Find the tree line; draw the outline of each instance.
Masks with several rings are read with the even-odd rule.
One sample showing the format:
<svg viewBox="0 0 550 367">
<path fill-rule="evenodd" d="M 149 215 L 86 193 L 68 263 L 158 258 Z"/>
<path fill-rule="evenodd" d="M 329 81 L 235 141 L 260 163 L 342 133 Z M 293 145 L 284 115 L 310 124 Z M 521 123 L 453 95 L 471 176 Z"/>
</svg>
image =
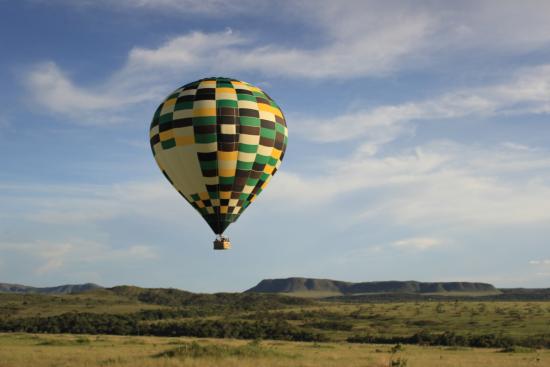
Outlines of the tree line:
<svg viewBox="0 0 550 367">
<path fill-rule="evenodd" d="M 162 315 L 157 312 L 141 312 L 137 314 L 120 315 L 85 313 L 67 313 L 60 315 L 45 317 L 35 317 L 0 320 L 0 332 L 57 333 L 92 334 L 135 335 L 170 336 L 181 336 L 248 339 L 268 339 L 298 341 L 327 341 L 326 337 L 319 333 L 291 324 L 284 320 L 219 320 L 197 319 L 186 321 L 175 321 L 143 322 L 144 318 Z"/>
<path fill-rule="evenodd" d="M 393 336 L 357 335 L 347 338 L 347 342 L 354 343 L 395 344 L 412 344 L 436 346 L 454 346 L 467 347 L 490 348 L 505 348 L 513 346 L 519 346 L 533 348 L 550 348 L 550 334 L 524 337 L 515 337 L 507 335 L 497 334 L 469 334 L 463 335 L 448 331 L 441 333 L 432 333 L 424 331 L 408 336 Z"/>
</svg>

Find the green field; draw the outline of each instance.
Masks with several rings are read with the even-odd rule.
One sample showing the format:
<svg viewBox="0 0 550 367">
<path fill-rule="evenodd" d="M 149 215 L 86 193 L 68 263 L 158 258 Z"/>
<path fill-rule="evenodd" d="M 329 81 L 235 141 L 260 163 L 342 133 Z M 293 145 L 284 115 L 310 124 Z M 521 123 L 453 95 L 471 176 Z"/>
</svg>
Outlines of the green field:
<svg viewBox="0 0 550 367">
<path fill-rule="evenodd" d="M 293 366 L 309 367 L 338 366 L 361 367 L 385 367 L 392 366 L 409 367 L 469 367 L 474 366 L 501 367 L 550 366 L 550 350 L 518 350 L 508 353 L 493 349 L 406 346 L 399 348 L 387 345 L 365 345 L 341 343 L 312 343 L 273 341 L 254 342 L 230 339 L 208 339 L 120 336 L 9 334 L 0 334 L 0 367 L 18 367 L 111 366 L 115 367 L 130 366 L 150 367 L 173 366 L 216 367 L 220 366 L 237 367 L 270 366 L 274 367 Z"/>
<path fill-rule="evenodd" d="M 138 311 L 142 309 L 157 309 L 165 306 L 141 302 L 126 296 L 118 295 L 112 292 L 101 290 L 96 290 L 92 292 L 78 294 L 60 295 L 25 294 L 9 293 L 0 293 L 0 317 L 14 317 L 51 316 L 71 312 L 113 313 L 118 314 L 129 313 Z"/>
<path fill-rule="evenodd" d="M 332 301 L 291 297 L 281 295 L 245 293 L 195 294 L 178 290 L 117 287 L 117 288 L 64 295 L 0 294 L 0 367 L 17 366 L 219 366 L 335 366 L 390 366 L 392 358 L 395 366 L 550 366 L 550 301 L 487 301 L 467 297 L 432 300 L 357 302 Z M 397 344 L 405 345 L 403 350 L 394 350 Z"/>
</svg>

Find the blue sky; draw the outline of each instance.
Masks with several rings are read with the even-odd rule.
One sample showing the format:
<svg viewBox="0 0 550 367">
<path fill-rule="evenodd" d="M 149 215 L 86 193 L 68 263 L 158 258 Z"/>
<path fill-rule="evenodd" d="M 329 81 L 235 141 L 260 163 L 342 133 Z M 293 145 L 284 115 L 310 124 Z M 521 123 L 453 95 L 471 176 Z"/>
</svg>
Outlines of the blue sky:
<svg viewBox="0 0 550 367">
<path fill-rule="evenodd" d="M 0 152 L 4 158 L 0 172 L 0 281 L 41 286 L 92 281 L 103 285 L 132 284 L 150 287 L 171 287 L 204 292 L 245 290 L 264 278 L 303 276 L 349 280 L 487 281 L 501 287 L 550 287 L 550 63 L 550 6 L 544 1 L 465 1 L 453 3 L 383 1 L 279 1 L 275 2 L 202 0 L 0 1 Z M 170 91 L 190 81 L 213 75 L 237 78 L 264 88 L 285 111 L 289 128 L 289 146 L 280 170 L 260 197 L 227 232 L 235 246 L 231 251 L 213 252 L 211 229 L 161 176 L 148 147 L 148 124 L 157 105 Z"/>
</svg>

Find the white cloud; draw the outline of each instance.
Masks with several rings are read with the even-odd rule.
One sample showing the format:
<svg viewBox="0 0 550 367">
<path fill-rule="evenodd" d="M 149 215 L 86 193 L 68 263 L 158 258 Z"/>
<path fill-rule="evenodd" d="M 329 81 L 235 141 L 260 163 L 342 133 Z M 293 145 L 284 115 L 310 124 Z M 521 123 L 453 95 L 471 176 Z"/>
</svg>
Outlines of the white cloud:
<svg viewBox="0 0 550 367">
<path fill-rule="evenodd" d="M 70 183 L 58 184 L 0 183 L 0 223 L 0 255 L 7 263 L 2 270 L 7 274 L 17 273 L 21 276 L 27 274 L 41 275 L 53 279 L 78 279 L 104 282 L 106 274 L 112 271 L 119 274 L 124 267 L 132 269 L 139 265 L 148 264 L 160 258 L 159 249 L 163 246 L 190 242 L 189 229 L 200 226 L 208 234 L 208 226 L 194 210 L 170 185 L 163 177 L 142 182 L 128 182 L 100 185 Z M 12 263 L 21 265 L 16 269 L 12 269 Z"/>
<path fill-rule="evenodd" d="M 187 0 L 124 0 L 122 1 L 117 1 L 115 5 L 122 6 L 142 8 L 145 8 L 149 11 L 161 11 L 193 13 L 199 13 L 222 14 L 245 11 L 246 10 L 254 9 L 257 5 L 255 1 L 248 0 L 235 2 L 229 2 L 222 0 L 203 0 L 199 1 Z"/>
<path fill-rule="evenodd" d="M 494 0 L 474 1 L 464 1 L 451 3 L 394 1 L 386 2 L 358 0 L 341 2 L 327 1 L 306 1 L 297 5 L 291 1 L 288 8 L 297 17 L 308 19 L 312 22 L 322 20 L 334 33 L 347 34 L 357 33 L 368 28 L 373 18 L 394 26 L 400 22 L 405 23 L 411 22 L 411 18 L 424 16 L 430 18 L 431 22 L 427 42 L 419 51 L 432 58 L 435 53 L 450 53 L 476 50 L 477 54 L 487 52 L 524 52 L 547 45 L 550 40 L 550 26 L 547 20 L 547 15 L 550 11 L 550 3 L 535 0 L 518 2 Z M 297 6 L 301 11 L 296 11 Z"/>
<path fill-rule="evenodd" d="M 393 70 L 403 63 L 403 58 L 417 50 L 423 45 L 427 34 L 432 24 L 432 18 L 423 14 L 380 14 L 362 13 L 360 22 L 356 22 L 353 29 L 340 29 L 333 20 L 339 14 L 331 14 L 329 19 L 320 18 L 327 21 L 325 30 L 329 42 L 318 48 L 292 48 L 270 45 L 254 48 L 242 54 L 242 58 L 238 64 L 232 65 L 233 69 L 256 70 L 266 74 L 305 78 L 321 79 L 334 78 L 354 78 L 368 76 L 380 76 Z M 408 20 L 402 23 L 397 20 L 401 15 Z M 348 18 L 345 24 L 349 27 L 351 23 Z"/>
<path fill-rule="evenodd" d="M 119 0 L 115 1 L 109 0 L 48 0 L 48 3 L 57 2 L 65 5 L 83 8 L 100 7 L 121 11 L 128 10 L 142 10 L 148 14 L 153 13 L 169 14 L 171 15 L 176 14 L 180 16 L 183 14 L 188 14 L 212 16 L 219 16 L 256 12 L 266 7 L 266 3 L 249 0 L 229 1 L 219 0 L 203 0 L 199 1 L 191 0 Z M 31 2 L 38 3 L 46 2 L 44 0 L 26 0 Z"/>
<path fill-rule="evenodd" d="M 423 110 L 412 103 L 407 105 L 377 107 L 371 110 L 361 110 L 353 113 L 340 115 L 333 118 L 319 118 L 313 117 L 301 119 L 301 124 L 296 126 L 296 132 L 310 139 L 320 142 L 335 142 L 363 138 L 367 139 L 373 151 L 376 151 L 377 147 L 393 140 L 398 136 L 410 130 L 410 126 L 407 126 L 403 123 L 423 116 Z"/>
<path fill-rule="evenodd" d="M 49 111 L 71 118 L 66 122 L 77 124 L 103 125 L 130 121 L 143 118 L 143 110 L 149 110 L 151 117 L 153 108 L 175 87 L 173 77 L 178 75 L 178 82 L 185 79 L 180 79 L 182 72 L 192 76 L 200 67 L 206 73 L 213 64 L 204 63 L 204 60 L 218 60 L 224 56 L 217 54 L 213 55 L 211 51 L 222 52 L 227 48 L 245 41 L 228 30 L 224 32 L 206 34 L 199 32 L 192 32 L 184 36 L 175 37 L 156 49 L 133 48 L 129 53 L 126 63 L 121 69 L 113 73 L 109 78 L 90 87 L 78 85 L 54 62 L 45 62 L 32 67 L 25 79 L 25 84 L 32 98 Z"/>
<path fill-rule="evenodd" d="M 196 31 L 171 38 L 158 47 L 151 48 L 135 47 L 130 50 L 124 66 L 102 82 L 96 81 L 93 86 L 84 86 L 74 81 L 55 62 L 45 62 L 31 69 L 25 81 L 30 93 L 35 100 L 52 112 L 74 118 L 76 123 L 80 122 L 97 124 L 115 122 L 117 117 L 106 112 L 126 110 L 129 105 L 158 102 L 174 87 L 174 80 L 181 82 L 197 79 L 206 75 L 229 73 L 242 74 L 258 73 L 272 77 L 281 76 L 304 78 L 354 78 L 364 76 L 378 76 L 394 69 L 403 61 L 403 57 L 412 52 L 421 44 L 431 23 L 430 17 L 423 14 L 398 14 L 385 10 L 384 15 L 367 13 L 362 16 L 361 22 L 355 22 L 356 31 L 336 27 L 333 22 L 315 22 L 314 28 L 321 28 L 320 32 L 323 42 L 316 46 L 285 45 L 274 42 L 264 42 L 248 35 L 253 33 L 246 31 L 246 37 L 229 29 L 223 32 L 207 33 Z M 148 1 L 134 1 L 131 3 L 146 7 L 152 3 Z M 165 1 L 160 7 L 169 6 L 175 2 Z M 316 14 L 319 19 L 324 19 L 328 14 Z M 287 11 L 295 10 L 288 3 Z M 401 17 L 405 17 L 408 21 L 401 21 Z"/>
<path fill-rule="evenodd" d="M 373 156 L 368 148 L 365 153 L 361 147 L 349 157 L 325 162 L 323 166 L 317 168 L 317 173 L 309 176 L 283 171 L 277 173 L 277 184 L 270 188 L 271 197 L 278 199 L 291 198 L 291 202 L 301 205 L 306 203 L 321 204 L 331 201 L 337 197 L 350 192 L 375 188 L 412 184 L 418 182 L 419 178 L 429 174 L 433 171 L 439 169 L 444 161 L 448 159 L 444 154 L 436 154 L 419 149 L 412 154 L 402 154 L 394 156 L 380 157 Z"/>
<path fill-rule="evenodd" d="M 482 52 L 487 50 L 518 51 L 524 52 L 547 44 L 550 40 L 550 27 L 546 16 L 550 11 L 550 5 L 546 2 L 534 0 L 521 2 L 492 0 L 449 3 L 425 2 L 412 4 L 407 1 L 398 1 L 386 2 L 363 0 L 350 0 L 343 2 L 325 0 L 260 2 L 251 0 L 226 1 L 220 0 L 120 0 L 115 2 L 107 0 L 55 0 L 66 5 L 79 7 L 86 6 L 102 7 L 115 10 L 142 10 L 180 17 L 187 15 L 212 17 L 216 18 L 232 15 L 256 16 L 267 13 L 271 18 L 309 24 L 335 38 L 339 36 L 354 36 L 376 28 L 382 32 L 387 31 L 379 24 L 388 24 L 389 28 L 412 22 L 415 18 L 426 17 L 432 18 L 429 45 L 424 51 L 440 52 L 444 49 L 457 50 L 461 51 L 474 48 Z M 42 2 L 45 0 L 28 0 L 35 2 Z"/>
<path fill-rule="evenodd" d="M 54 62 L 46 62 L 37 65 L 30 71 L 26 78 L 25 83 L 34 100 L 52 112 L 72 118 L 69 122 L 76 124 L 83 124 L 104 125 L 128 121 L 130 117 L 125 117 L 120 114 L 112 114 L 111 111 L 119 111 L 129 106 L 150 100 L 154 94 L 154 90 L 138 89 L 131 93 L 120 86 L 113 86 L 109 83 L 96 88 L 88 88 L 77 86 Z"/>
<path fill-rule="evenodd" d="M 437 238 L 427 237 L 413 237 L 399 240 L 392 243 L 392 246 L 397 248 L 418 250 L 422 251 L 427 250 L 431 248 L 437 247 L 442 245 L 443 241 Z"/>
<path fill-rule="evenodd" d="M 76 113 L 75 106 L 79 109 L 88 109 L 90 110 L 112 108 L 116 105 L 116 101 L 105 96 L 99 93 L 92 93 L 77 87 L 68 79 L 54 63 L 48 62 L 37 66 L 28 77 L 28 82 L 32 87 L 40 92 L 34 95 L 40 103 L 51 107 L 54 112 L 69 113 Z"/>
<path fill-rule="evenodd" d="M 414 121 L 457 118 L 474 115 L 480 117 L 499 115 L 532 113 L 530 114 L 550 113 L 550 64 L 521 70 L 514 75 L 511 82 L 476 88 L 466 89 L 448 93 L 436 98 L 417 102 L 409 102 L 397 105 L 391 105 L 379 106 L 369 110 L 361 110 L 350 114 L 346 114 L 331 118 L 306 118 L 301 126 L 297 126 L 297 131 L 308 137 L 321 142 L 334 142 L 361 138 L 365 139 L 375 146 L 389 142 L 405 132 L 410 132 L 413 128 L 410 123 Z"/>
<path fill-rule="evenodd" d="M 258 72 L 273 76 L 281 75 L 310 78 L 343 77 L 347 78 L 359 75 L 372 75 L 389 70 L 400 57 L 411 51 L 422 34 L 424 25 L 419 21 L 373 30 L 369 33 L 357 33 L 361 37 L 356 40 L 336 40 L 317 49 L 289 48 L 269 44 L 257 46 L 254 39 L 245 37 L 229 29 L 223 32 L 205 33 L 196 31 L 170 39 L 157 48 L 134 47 L 129 53 L 125 65 L 97 87 L 86 87 L 77 85 L 53 62 L 40 63 L 30 71 L 26 79 L 27 86 L 34 99 L 52 112 L 76 118 L 75 122 L 98 124 L 116 122 L 109 114 L 93 115 L 92 112 L 122 111 L 129 106 L 147 102 L 159 102 L 174 86 L 174 77 L 180 82 L 187 80 L 193 80 L 205 75 L 225 73 L 243 73 Z"/>
<path fill-rule="evenodd" d="M 357 153 L 339 160 L 326 163 L 318 169 L 316 174 L 304 175 L 283 171 L 276 178 L 277 182 L 264 196 L 275 205 L 284 201 L 284 211 L 290 205 L 296 210 L 310 210 L 315 206 L 321 211 L 330 206 L 332 213 L 346 203 L 347 220 L 362 222 L 377 218 L 388 218 L 391 223 L 418 227 L 455 226 L 495 226 L 546 223 L 550 220 L 550 155 L 546 151 L 534 149 L 519 149 L 503 145 L 484 147 L 465 145 L 445 141 L 417 147 L 414 151 L 385 156 Z M 362 210 L 362 214 L 350 213 L 350 203 L 344 198 L 353 196 L 357 202 L 362 197 L 370 197 L 367 208 L 359 209 L 354 205 L 356 210 Z"/>
<path fill-rule="evenodd" d="M 35 275 L 41 275 L 62 270 L 69 267 L 77 267 L 87 263 L 110 262 L 126 262 L 145 261 L 159 258 L 156 252 L 151 246 L 141 245 L 135 245 L 123 248 L 114 248 L 105 244 L 91 241 L 72 239 L 67 241 L 55 242 L 51 241 L 13 242 L 6 242 L 0 243 L 0 249 L 7 258 L 9 252 L 22 254 L 28 259 L 32 259 L 37 261 L 38 265 L 34 270 Z"/>
<path fill-rule="evenodd" d="M 529 224 L 542 224 L 550 220 L 550 158 L 547 153 L 516 153 L 502 149 L 446 145 L 425 148 L 432 150 L 432 154 L 448 154 L 448 160 L 433 171 L 425 174 L 416 175 L 416 180 L 388 194 L 386 200 L 380 202 L 364 213 L 366 219 L 374 215 L 389 215 L 394 222 L 408 225 L 429 226 L 518 226 Z"/>
<path fill-rule="evenodd" d="M 433 54 L 451 53 L 458 49 L 469 54 L 468 48 L 488 49 L 503 42 L 503 49 L 540 47 L 550 41 L 550 27 L 544 16 L 546 5 L 505 3 L 490 7 L 485 3 L 470 3 L 457 7 L 386 5 L 375 2 L 286 2 L 251 6 L 248 1 L 228 4 L 216 0 L 203 2 L 181 2 L 173 0 L 127 0 L 119 3 L 101 2 L 102 6 L 136 8 L 165 11 L 177 14 L 199 12 L 206 16 L 221 14 L 268 12 L 287 25 L 298 24 L 314 35 L 316 42 L 287 44 L 256 39 L 249 30 L 217 32 L 207 33 L 196 31 L 173 37 L 157 47 L 148 48 L 136 46 L 129 51 L 125 65 L 103 81 L 95 81 L 93 86 L 80 85 L 55 63 L 49 62 L 38 65 L 29 72 L 26 83 L 33 98 L 50 111 L 73 118 L 74 122 L 101 124 L 130 120 L 134 117 L 120 113 L 130 106 L 143 105 L 149 108 L 175 87 L 174 79 L 179 83 L 212 74 L 251 74 L 312 79 L 349 79 L 384 76 L 397 70 L 427 66 L 420 59 L 438 60 Z M 383 106 L 335 118 L 334 124 L 327 120 L 315 138 L 322 141 L 335 141 L 348 139 L 367 130 L 382 143 L 403 130 L 402 123 L 412 119 L 450 118 L 472 114 L 490 114 L 510 108 L 519 112 L 518 102 L 529 112 L 547 113 L 550 109 L 548 101 L 548 66 L 513 84 L 495 86 L 488 90 L 482 88 L 451 93 L 430 101 L 416 102 L 393 106 Z M 333 127 L 352 120 L 352 124 L 345 132 Z M 502 19 L 508 19 L 507 27 L 501 27 Z M 524 14 L 518 19 L 515 14 Z"/>
<path fill-rule="evenodd" d="M 210 68 L 217 69 L 221 66 L 223 68 L 227 62 L 236 64 L 238 55 L 234 47 L 250 43 L 247 39 L 227 28 L 224 32 L 211 33 L 193 32 L 170 39 L 158 48 L 151 49 L 136 47 L 131 50 L 128 56 L 127 64 L 121 72 L 122 79 L 150 69 L 156 72 L 171 71 L 178 72 L 191 69 L 196 70 L 206 65 Z M 228 60 L 223 60 L 226 55 Z"/>
<path fill-rule="evenodd" d="M 101 185 L 70 184 L 65 185 L 1 184 L 0 204 L 5 208 L 18 208 L 10 211 L 9 217 L 13 218 L 16 213 L 21 212 L 19 219 L 29 221 L 55 225 L 97 223 L 131 215 L 135 217 L 150 217 L 161 218 L 165 221 L 177 221 L 194 212 L 187 207 L 185 200 L 161 177 L 157 180 L 141 182 L 130 182 Z M 181 200 L 180 205 L 174 205 L 175 200 Z M 178 218 L 173 214 L 177 211 Z"/>
<path fill-rule="evenodd" d="M 453 4 L 445 3 L 438 8 L 442 23 L 445 24 L 443 34 L 450 47 L 462 49 L 478 49 L 482 52 L 499 50 L 504 51 L 524 52 L 547 45 L 550 40 L 550 25 L 547 21 L 546 15 L 550 12 L 550 4 L 542 1 L 532 0 L 518 2 L 512 1 L 486 0 L 484 1 L 469 1 L 457 2 Z"/>
<path fill-rule="evenodd" d="M 543 259 L 541 260 L 533 260 L 529 261 L 529 264 L 534 265 L 550 265 L 550 259 Z"/>
</svg>

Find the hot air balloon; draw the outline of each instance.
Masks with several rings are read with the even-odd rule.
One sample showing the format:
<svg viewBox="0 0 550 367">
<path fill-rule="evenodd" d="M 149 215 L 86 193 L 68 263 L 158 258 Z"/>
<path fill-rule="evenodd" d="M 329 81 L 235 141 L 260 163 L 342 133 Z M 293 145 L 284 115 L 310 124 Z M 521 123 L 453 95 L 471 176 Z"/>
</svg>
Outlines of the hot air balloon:
<svg viewBox="0 0 550 367">
<path fill-rule="evenodd" d="M 261 89 L 243 81 L 221 77 L 209 77 L 187 84 L 173 91 L 157 108 L 150 126 L 150 143 L 154 157 L 163 174 L 173 186 L 200 214 L 217 236 L 213 249 L 227 249 L 231 246 L 228 238 L 222 235 L 227 227 L 237 219 L 262 191 L 279 168 L 287 146 L 288 131 L 283 113 L 276 103 Z"/>
</svg>

